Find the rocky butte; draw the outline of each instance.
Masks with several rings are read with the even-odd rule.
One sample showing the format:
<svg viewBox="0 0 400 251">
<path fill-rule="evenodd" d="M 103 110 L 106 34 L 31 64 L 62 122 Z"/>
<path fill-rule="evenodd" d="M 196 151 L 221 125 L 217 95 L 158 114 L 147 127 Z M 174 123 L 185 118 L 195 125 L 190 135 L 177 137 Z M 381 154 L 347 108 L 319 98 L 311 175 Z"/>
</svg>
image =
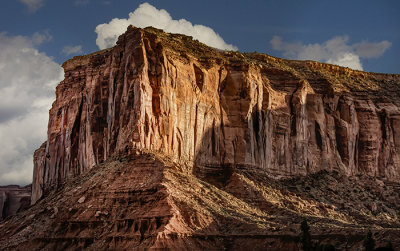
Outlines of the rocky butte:
<svg viewBox="0 0 400 251">
<path fill-rule="evenodd" d="M 305 218 L 310 222 L 312 240 L 320 245 L 332 244 L 339 250 L 361 248 L 364 236 L 370 228 L 379 246 L 389 242 L 400 249 L 400 75 L 369 73 L 317 62 L 285 60 L 263 54 L 216 50 L 183 35 L 171 34 L 152 28 L 141 29 L 130 26 L 125 34 L 121 35 L 115 47 L 88 55 L 75 57 L 63 64 L 65 78 L 56 89 L 57 97 L 49 113 L 48 140 L 34 153 L 34 172 L 32 188 L 32 207 L 0 224 L 0 246 L 6 249 L 140 249 L 209 250 L 218 249 L 295 250 L 299 248 L 299 223 Z"/>
</svg>

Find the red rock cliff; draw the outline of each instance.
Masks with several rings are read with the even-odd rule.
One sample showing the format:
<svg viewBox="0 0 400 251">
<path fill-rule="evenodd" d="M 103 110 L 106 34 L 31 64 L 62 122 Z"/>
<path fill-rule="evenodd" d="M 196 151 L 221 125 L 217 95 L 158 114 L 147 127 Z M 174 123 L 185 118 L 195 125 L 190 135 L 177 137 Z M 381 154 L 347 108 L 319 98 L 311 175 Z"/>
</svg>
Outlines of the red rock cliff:
<svg viewBox="0 0 400 251">
<path fill-rule="evenodd" d="M 0 186 L 0 222 L 9 216 L 14 215 L 20 211 L 24 210 L 30 206 L 31 198 L 31 185 L 26 185 L 28 186 L 21 187 L 17 185 L 11 185 L 7 186 Z"/>
<path fill-rule="evenodd" d="M 398 180 L 400 176 L 400 112 L 399 107 L 400 75 L 378 74 L 355 71 L 337 66 L 307 61 L 291 61 L 254 53 L 225 52 L 208 47 L 185 36 L 169 34 L 152 28 L 141 29 L 130 27 L 121 37 L 114 48 L 75 58 L 64 63 L 65 78 L 57 88 L 57 98 L 51 109 L 48 130 L 48 140 L 35 152 L 32 203 L 36 202 L 46 191 L 61 184 L 69 178 L 81 174 L 116 153 L 129 151 L 133 148 L 150 150 L 170 155 L 175 161 L 193 165 L 196 172 L 206 174 L 211 170 L 234 165 L 258 169 L 276 177 L 303 175 L 323 170 L 336 170 L 347 175 L 366 174 L 392 180 Z"/>
</svg>

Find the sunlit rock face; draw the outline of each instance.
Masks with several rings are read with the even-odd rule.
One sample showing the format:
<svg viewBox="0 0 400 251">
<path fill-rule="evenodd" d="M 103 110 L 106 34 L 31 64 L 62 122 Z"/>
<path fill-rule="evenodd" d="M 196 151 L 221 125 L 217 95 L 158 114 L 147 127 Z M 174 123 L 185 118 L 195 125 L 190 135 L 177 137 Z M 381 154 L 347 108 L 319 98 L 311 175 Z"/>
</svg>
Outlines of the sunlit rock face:
<svg viewBox="0 0 400 251">
<path fill-rule="evenodd" d="M 103 162 L 115 154 L 135 149 L 159 152 L 169 156 L 177 163 L 184 163 L 193 167 L 193 171 L 202 175 L 233 166 L 256 169 L 278 178 L 314 173 L 322 170 L 334 170 L 349 176 L 364 174 L 397 181 L 400 177 L 400 75 L 366 73 L 337 66 L 308 61 L 292 61 L 280 59 L 261 54 L 222 51 L 208 47 L 183 35 L 168 34 L 152 28 L 140 29 L 131 26 L 119 39 L 115 47 L 89 55 L 76 57 L 64 63 L 65 78 L 57 87 L 57 97 L 50 111 L 47 140 L 35 153 L 32 204 L 51 189 Z"/>
</svg>

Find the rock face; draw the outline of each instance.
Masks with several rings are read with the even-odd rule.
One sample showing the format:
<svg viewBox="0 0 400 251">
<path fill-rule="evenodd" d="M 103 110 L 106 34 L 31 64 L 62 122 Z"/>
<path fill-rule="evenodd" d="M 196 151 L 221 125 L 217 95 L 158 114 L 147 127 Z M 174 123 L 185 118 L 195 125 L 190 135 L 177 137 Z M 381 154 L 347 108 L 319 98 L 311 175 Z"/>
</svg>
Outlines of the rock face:
<svg viewBox="0 0 400 251">
<path fill-rule="evenodd" d="M 378 246 L 385 246 L 389 240 L 397 251 L 400 247 L 400 184 L 365 176 L 351 177 L 325 171 L 305 177 L 298 177 L 287 180 L 276 180 L 253 168 L 249 169 L 242 166 L 232 166 L 230 174 L 218 180 L 218 174 L 211 179 L 195 176 L 186 165 L 177 164 L 174 159 L 162 155 L 138 151 L 131 154 L 112 157 L 77 177 L 69 180 L 58 189 L 48 192 L 45 197 L 28 209 L 0 223 L 0 250 L 200 250 L 299 250 L 300 222 L 306 217 L 310 225 L 311 236 L 314 243 L 335 245 L 336 250 L 362 250 L 363 239 L 370 228 Z"/>
<path fill-rule="evenodd" d="M 9 186 L 0 186 L 0 221 L 4 219 L 9 216 L 15 215 L 16 213 L 25 209 L 29 207 L 31 203 L 31 185 L 25 186 L 26 187 L 21 187 L 17 185 L 11 185 Z"/>
<path fill-rule="evenodd" d="M 335 171 L 348 176 L 363 174 L 395 182 L 400 176 L 400 75 L 368 73 L 331 65 L 308 61 L 290 61 L 254 53 L 223 52 L 206 46 L 185 36 L 169 34 L 152 28 L 141 29 L 129 27 L 127 32 L 119 37 L 116 47 L 89 55 L 77 57 L 64 63 L 65 78 L 57 88 L 57 98 L 50 111 L 48 139 L 35 153 L 32 204 L 53 188 L 105 161 L 115 154 L 137 150 L 147 150 L 164 154 L 171 157 L 175 163 L 182 163 L 193 167 L 193 172 L 205 177 L 228 172 L 232 166 L 258 170 L 274 177 L 287 177 L 311 174 L 322 170 Z"/>
</svg>

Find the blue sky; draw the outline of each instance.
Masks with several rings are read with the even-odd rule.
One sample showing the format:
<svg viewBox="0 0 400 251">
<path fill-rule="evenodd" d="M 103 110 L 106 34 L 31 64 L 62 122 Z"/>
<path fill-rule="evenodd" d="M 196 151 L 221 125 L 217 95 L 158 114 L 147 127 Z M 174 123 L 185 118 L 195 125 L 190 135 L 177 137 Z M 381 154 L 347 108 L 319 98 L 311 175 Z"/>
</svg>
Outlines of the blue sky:
<svg viewBox="0 0 400 251">
<path fill-rule="evenodd" d="M 390 73 L 400 73 L 400 14 L 400 1 L 396 0 L 355 0 L 351 1 L 305 0 L 301 1 L 269 0 L 238 1 L 232 0 L 197 1 L 171 0 L 148 1 L 143 5 L 144 1 L 123 0 L 7 0 L 0 10 L 0 148 L 0 185 L 13 183 L 26 184 L 30 182 L 32 175 L 32 153 L 46 138 L 48 110 L 54 98 L 55 85 L 62 79 L 63 73 L 60 64 L 75 55 L 86 54 L 112 45 L 117 35 L 126 29 L 127 24 L 132 23 L 138 26 L 157 25 L 173 32 L 184 32 L 212 46 L 224 49 L 238 49 L 243 52 L 260 52 L 280 57 L 295 59 L 309 59 L 338 64 L 367 71 Z"/>
<path fill-rule="evenodd" d="M 275 36 L 280 36 L 284 42 L 300 42 L 306 45 L 317 43 L 321 44 L 337 36 L 348 36 L 349 44 L 359 43 L 363 41 L 373 42 L 388 41 L 392 44 L 381 57 L 361 59 L 363 69 L 367 71 L 395 73 L 400 73 L 400 63 L 397 59 L 400 54 L 400 14 L 400 1 L 393 0 L 373 1 L 329 1 L 323 0 L 307 1 L 280 1 L 276 0 L 266 1 L 231 1 L 224 0 L 220 1 L 161 1 L 146 1 L 158 9 L 164 9 L 169 12 L 173 19 L 185 19 L 194 24 L 200 24 L 211 27 L 228 43 L 236 45 L 240 51 L 257 51 L 284 58 L 284 52 L 273 49 L 270 40 Z M 35 32 L 48 31 L 53 38 L 50 42 L 42 44 L 39 49 L 54 58 L 56 62 L 61 63 L 71 57 L 61 53 L 64 46 L 74 46 L 81 45 L 84 54 L 98 50 L 95 42 L 96 38 L 95 28 L 98 24 L 107 23 L 113 18 L 127 18 L 129 13 L 134 11 L 144 1 L 122 0 L 107 1 L 99 0 L 60 0 L 56 1 L 42 0 L 43 4 L 35 11 L 31 11 L 20 1 L 39 1 L 37 0 L 10 0 L 0 11 L 0 31 L 4 31 L 11 35 L 19 35 L 30 36 Z"/>
</svg>

